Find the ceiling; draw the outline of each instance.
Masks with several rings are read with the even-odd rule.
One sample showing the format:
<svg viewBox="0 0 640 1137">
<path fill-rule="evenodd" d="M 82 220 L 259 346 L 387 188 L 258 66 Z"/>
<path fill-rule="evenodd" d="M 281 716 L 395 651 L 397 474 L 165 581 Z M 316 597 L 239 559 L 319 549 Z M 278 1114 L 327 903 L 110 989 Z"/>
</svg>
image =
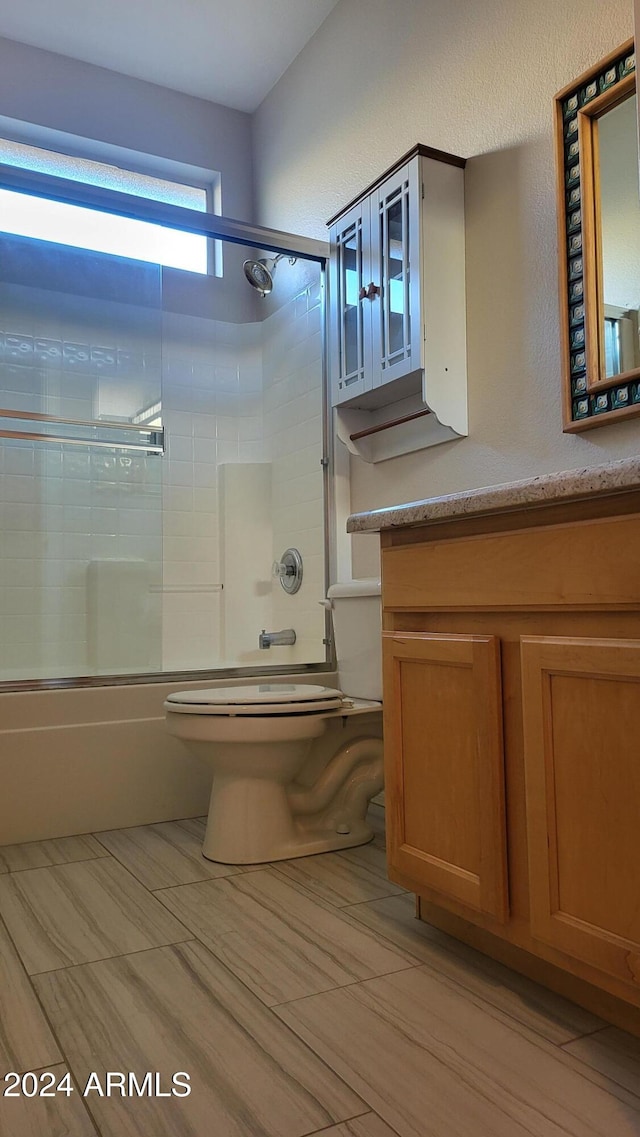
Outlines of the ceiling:
<svg viewBox="0 0 640 1137">
<path fill-rule="evenodd" d="M 335 6 L 338 0 L 107 0 L 22 0 L 4 4 L 0 10 L 0 35 L 226 105 L 252 113 Z"/>
</svg>

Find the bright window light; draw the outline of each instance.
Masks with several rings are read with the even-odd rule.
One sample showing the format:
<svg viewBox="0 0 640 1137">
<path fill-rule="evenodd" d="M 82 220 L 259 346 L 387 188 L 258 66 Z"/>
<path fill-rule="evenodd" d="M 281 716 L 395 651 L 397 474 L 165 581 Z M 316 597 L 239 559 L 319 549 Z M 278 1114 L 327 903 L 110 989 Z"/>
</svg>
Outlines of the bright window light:
<svg viewBox="0 0 640 1137">
<path fill-rule="evenodd" d="M 124 217 L 109 213 L 7 190 L 0 190 L 0 229 L 6 233 L 129 258 L 203 274 L 207 274 L 207 245 L 205 236 L 167 228 L 153 223 Z"/>
<path fill-rule="evenodd" d="M 208 271 L 207 236 L 169 228 L 147 221 L 122 217 L 112 213 L 55 201 L 33 195 L 0 189 L 0 231 L 6 233 L 129 258 L 202 274 Z M 0 161 L 10 165 L 106 188 L 116 194 L 125 193 L 203 212 L 207 210 L 207 189 L 136 173 L 116 166 L 60 154 L 40 148 L 0 139 Z"/>
</svg>

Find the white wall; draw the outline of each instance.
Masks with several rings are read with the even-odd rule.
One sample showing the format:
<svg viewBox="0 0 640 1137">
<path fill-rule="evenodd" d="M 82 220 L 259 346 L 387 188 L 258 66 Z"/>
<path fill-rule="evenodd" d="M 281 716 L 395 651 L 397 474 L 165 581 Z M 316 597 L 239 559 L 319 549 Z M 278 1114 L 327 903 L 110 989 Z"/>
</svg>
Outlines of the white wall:
<svg viewBox="0 0 640 1137">
<path fill-rule="evenodd" d="M 466 170 L 467 301 L 470 437 L 373 466 L 352 458 L 352 509 L 368 509 L 566 468 L 594 464 L 638 453 L 640 422 L 620 423 L 575 436 L 562 434 L 552 99 L 556 92 L 633 33 L 630 0 L 580 0 L 564 6 L 553 0 L 496 0 L 476 4 L 446 0 L 341 0 L 257 111 L 253 123 L 257 218 L 260 223 L 317 237 L 327 237 L 323 222 L 417 141 L 470 158 Z M 353 540 L 356 574 L 375 573 L 377 538 L 364 536 Z"/>
<path fill-rule="evenodd" d="M 252 176 L 250 115 L 99 67 L 0 37 L 0 135 L 7 132 L 11 120 L 21 124 L 19 134 L 27 134 L 30 126 L 37 128 L 33 143 L 42 146 L 42 128 L 81 139 L 92 139 L 91 157 L 101 157 L 95 143 L 124 148 L 142 155 L 150 155 L 206 170 L 222 172 L 222 210 L 225 215 L 250 221 L 252 213 Z M 67 152 L 83 152 L 81 140 Z"/>
</svg>

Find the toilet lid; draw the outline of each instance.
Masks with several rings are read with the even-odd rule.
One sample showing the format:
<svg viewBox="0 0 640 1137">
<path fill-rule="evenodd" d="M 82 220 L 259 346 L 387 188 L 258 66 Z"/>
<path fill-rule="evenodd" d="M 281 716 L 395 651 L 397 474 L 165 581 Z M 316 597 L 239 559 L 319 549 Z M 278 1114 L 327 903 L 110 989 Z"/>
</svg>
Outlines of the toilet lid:
<svg viewBox="0 0 640 1137">
<path fill-rule="evenodd" d="M 340 691 L 322 686 L 306 684 L 262 683 L 252 685 L 183 691 L 170 694 L 165 703 L 167 710 L 189 713 L 222 714 L 234 715 L 241 714 L 257 715 L 310 713 L 319 710 L 328 710 L 342 705 L 343 697 Z"/>
</svg>

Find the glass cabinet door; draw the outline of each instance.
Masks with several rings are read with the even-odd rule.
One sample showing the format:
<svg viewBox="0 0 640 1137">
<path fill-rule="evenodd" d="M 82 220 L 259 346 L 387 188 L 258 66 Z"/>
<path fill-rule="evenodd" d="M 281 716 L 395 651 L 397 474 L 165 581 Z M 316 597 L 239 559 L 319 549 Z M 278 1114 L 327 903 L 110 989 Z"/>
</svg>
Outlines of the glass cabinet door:
<svg viewBox="0 0 640 1137">
<path fill-rule="evenodd" d="M 368 316 L 363 300 L 369 259 L 368 255 L 369 205 L 368 201 L 344 214 L 332 231 L 331 286 L 332 334 L 332 365 L 333 403 L 340 403 L 362 393 L 370 383 L 366 381 L 369 332 L 365 325 Z"/>
<path fill-rule="evenodd" d="M 419 284 L 419 205 L 418 162 L 407 165 L 387 180 L 374 194 L 371 207 L 372 260 L 374 281 L 380 290 L 373 302 L 373 387 L 380 386 L 420 366 L 419 339 L 420 335 Z"/>
</svg>

